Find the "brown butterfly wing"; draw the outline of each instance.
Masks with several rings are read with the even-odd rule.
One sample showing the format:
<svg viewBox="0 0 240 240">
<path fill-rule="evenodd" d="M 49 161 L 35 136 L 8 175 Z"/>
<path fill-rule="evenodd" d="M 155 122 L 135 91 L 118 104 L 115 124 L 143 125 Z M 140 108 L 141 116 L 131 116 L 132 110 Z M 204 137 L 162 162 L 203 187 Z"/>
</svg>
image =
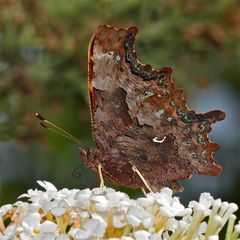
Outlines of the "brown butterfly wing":
<svg viewBox="0 0 240 240">
<path fill-rule="evenodd" d="M 177 183 L 178 179 L 187 179 L 194 173 L 210 175 L 215 175 L 221 173 L 221 167 L 215 164 L 212 154 L 219 146 L 209 141 L 208 136 L 211 124 L 224 118 L 226 114 L 218 110 L 202 114 L 198 114 L 188 109 L 181 89 L 176 89 L 172 81 L 172 68 L 166 67 L 153 70 L 150 65 L 143 65 L 138 62 L 134 47 L 135 36 L 138 30 L 134 27 L 120 30 L 102 25 L 92 39 L 89 50 L 89 90 L 94 138 L 99 149 L 99 158 L 104 168 L 104 174 L 114 182 L 130 187 L 140 187 L 144 185 L 132 170 L 132 165 L 137 167 L 153 189 L 157 190 L 167 186 L 177 191 L 181 190 L 181 186 Z"/>
</svg>

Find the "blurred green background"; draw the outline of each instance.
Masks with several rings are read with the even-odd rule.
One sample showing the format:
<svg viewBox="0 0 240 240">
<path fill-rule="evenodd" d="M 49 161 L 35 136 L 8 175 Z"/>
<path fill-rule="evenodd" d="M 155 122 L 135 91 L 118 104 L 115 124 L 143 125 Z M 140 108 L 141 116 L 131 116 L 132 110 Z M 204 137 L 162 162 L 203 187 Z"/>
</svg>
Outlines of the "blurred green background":
<svg viewBox="0 0 240 240">
<path fill-rule="evenodd" d="M 81 178 L 72 177 L 72 172 L 82 164 L 76 145 L 58 135 L 47 131 L 40 127 L 34 116 L 34 112 L 40 112 L 47 118 L 75 135 L 88 146 L 94 146 L 91 131 L 87 85 L 88 43 L 99 25 L 108 24 L 118 27 L 129 27 L 135 24 L 139 29 L 136 46 L 140 62 L 149 63 L 154 67 L 163 66 L 173 66 L 176 85 L 185 89 L 189 107 L 201 112 L 216 109 L 226 111 L 227 118 L 213 127 L 211 139 L 221 145 L 221 149 L 215 153 L 216 162 L 223 166 L 223 173 L 217 177 L 193 176 L 191 180 L 183 181 L 185 191 L 179 195 L 184 203 L 197 198 L 201 192 L 208 191 L 216 198 L 220 197 L 225 200 L 239 203 L 240 145 L 239 115 L 240 91 L 240 2 L 235 0 L 197 1 L 158 0 L 144 1 L 131 0 L 113 1 L 74 0 L 70 1 L 58 0 L 0 0 L 0 205 L 17 201 L 17 197 L 28 189 L 37 187 L 36 180 L 49 180 L 59 188 L 65 187 L 74 188 L 96 187 L 99 183 L 97 174 L 83 167 L 79 167 Z M 141 192 L 115 187 L 125 191 L 135 197 Z"/>
</svg>

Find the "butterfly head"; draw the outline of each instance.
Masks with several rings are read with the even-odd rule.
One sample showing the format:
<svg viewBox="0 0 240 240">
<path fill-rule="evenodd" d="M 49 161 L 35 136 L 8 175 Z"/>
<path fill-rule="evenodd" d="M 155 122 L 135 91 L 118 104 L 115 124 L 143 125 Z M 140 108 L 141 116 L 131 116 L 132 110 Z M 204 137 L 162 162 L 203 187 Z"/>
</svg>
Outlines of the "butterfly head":
<svg viewBox="0 0 240 240">
<path fill-rule="evenodd" d="M 97 149 L 80 149 L 80 154 L 86 166 L 92 169 L 97 169 L 98 162 L 97 158 L 98 160 L 98 153 Z"/>
</svg>

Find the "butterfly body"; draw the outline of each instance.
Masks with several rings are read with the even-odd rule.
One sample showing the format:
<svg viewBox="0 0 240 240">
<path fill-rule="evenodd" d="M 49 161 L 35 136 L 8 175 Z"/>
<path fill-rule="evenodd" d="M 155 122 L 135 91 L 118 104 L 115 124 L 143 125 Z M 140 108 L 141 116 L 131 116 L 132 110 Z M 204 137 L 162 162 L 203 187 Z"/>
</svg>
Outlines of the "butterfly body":
<svg viewBox="0 0 240 240">
<path fill-rule="evenodd" d="M 212 154 L 219 146 L 209 141 L 208 136 L 211 124 L 224 118 L 226 113 L 219 111 L 212 111 L 201 115 L 188 109 L 181 89 L 176 89 L 172 80 L 172 67 L 162 67 L 155 70 L 149 65 L 143 65 L 138 61 L 134 46 L 135 36 L 138 30 L 134 27 L 127 29 L 117 29 L 107 26 L 100 26 L 97 32 L 93 37 L 89 46 L 89 91 L 93 134 L 97 149 L 93 150 L 87 150 L 83 157 L 86 165 L 91 168 L 96 170 L 99 163 L 102 167 L 103 175 L 118 184 L 133 188 L 141 188 L 145 186 L 138 175 L 133 172 L 132 167 L 136 167 L 154 190 L 158 190 L 164 187 L 169 187 L 176 191 L 183 190 L 176 180 L 189 178 L 193 173 L 211 175 L 215 175 L 221 173 L 221 167 L 215 163 Z"/>
</svg>

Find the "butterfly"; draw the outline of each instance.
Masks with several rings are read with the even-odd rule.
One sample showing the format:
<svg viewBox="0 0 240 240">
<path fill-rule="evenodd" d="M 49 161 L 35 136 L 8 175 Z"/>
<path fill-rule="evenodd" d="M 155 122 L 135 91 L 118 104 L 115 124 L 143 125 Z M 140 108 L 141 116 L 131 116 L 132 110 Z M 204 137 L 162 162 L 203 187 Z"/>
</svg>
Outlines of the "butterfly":
<svg viewBox="0 0 240 240">
<path fill-rule="evenodd" d="M 86 166 L 97 171 L 106 178 L 117 184 L 132 188 L 147 188 L 152 191 L 158 191 L 164 187 L 168 187 L 175 191 L 182 191 L 183 187 L 179 184 L 177 180 L 190 178 L 192 174 L 217 175 L 221 173 L 222 168 L 214 162 L 213 153 L 219 148 L 218 144 L 211 142 L 207 136 L 211 129 L 211 125 L 217 121 L 223 120 L 225 116 L 224 112 L 217 110 L 204 113 L 197 113 L 187 108 L 183 90 L 176 88 L 172 79 L 172 67 L 161 67 L 155 70 L 148 64 L 144 65 L 138 61 L 134 43 L 138 28 L 132 27 L 125 29 L 117 29 L 106 25 L 100 26 L 92 38 L 89 45 L 89 60 L 88 73 L 90 108 L 93 136 L 97 147 L 93 149 L 80 147 L 80 153 Z"/>
</svg>

